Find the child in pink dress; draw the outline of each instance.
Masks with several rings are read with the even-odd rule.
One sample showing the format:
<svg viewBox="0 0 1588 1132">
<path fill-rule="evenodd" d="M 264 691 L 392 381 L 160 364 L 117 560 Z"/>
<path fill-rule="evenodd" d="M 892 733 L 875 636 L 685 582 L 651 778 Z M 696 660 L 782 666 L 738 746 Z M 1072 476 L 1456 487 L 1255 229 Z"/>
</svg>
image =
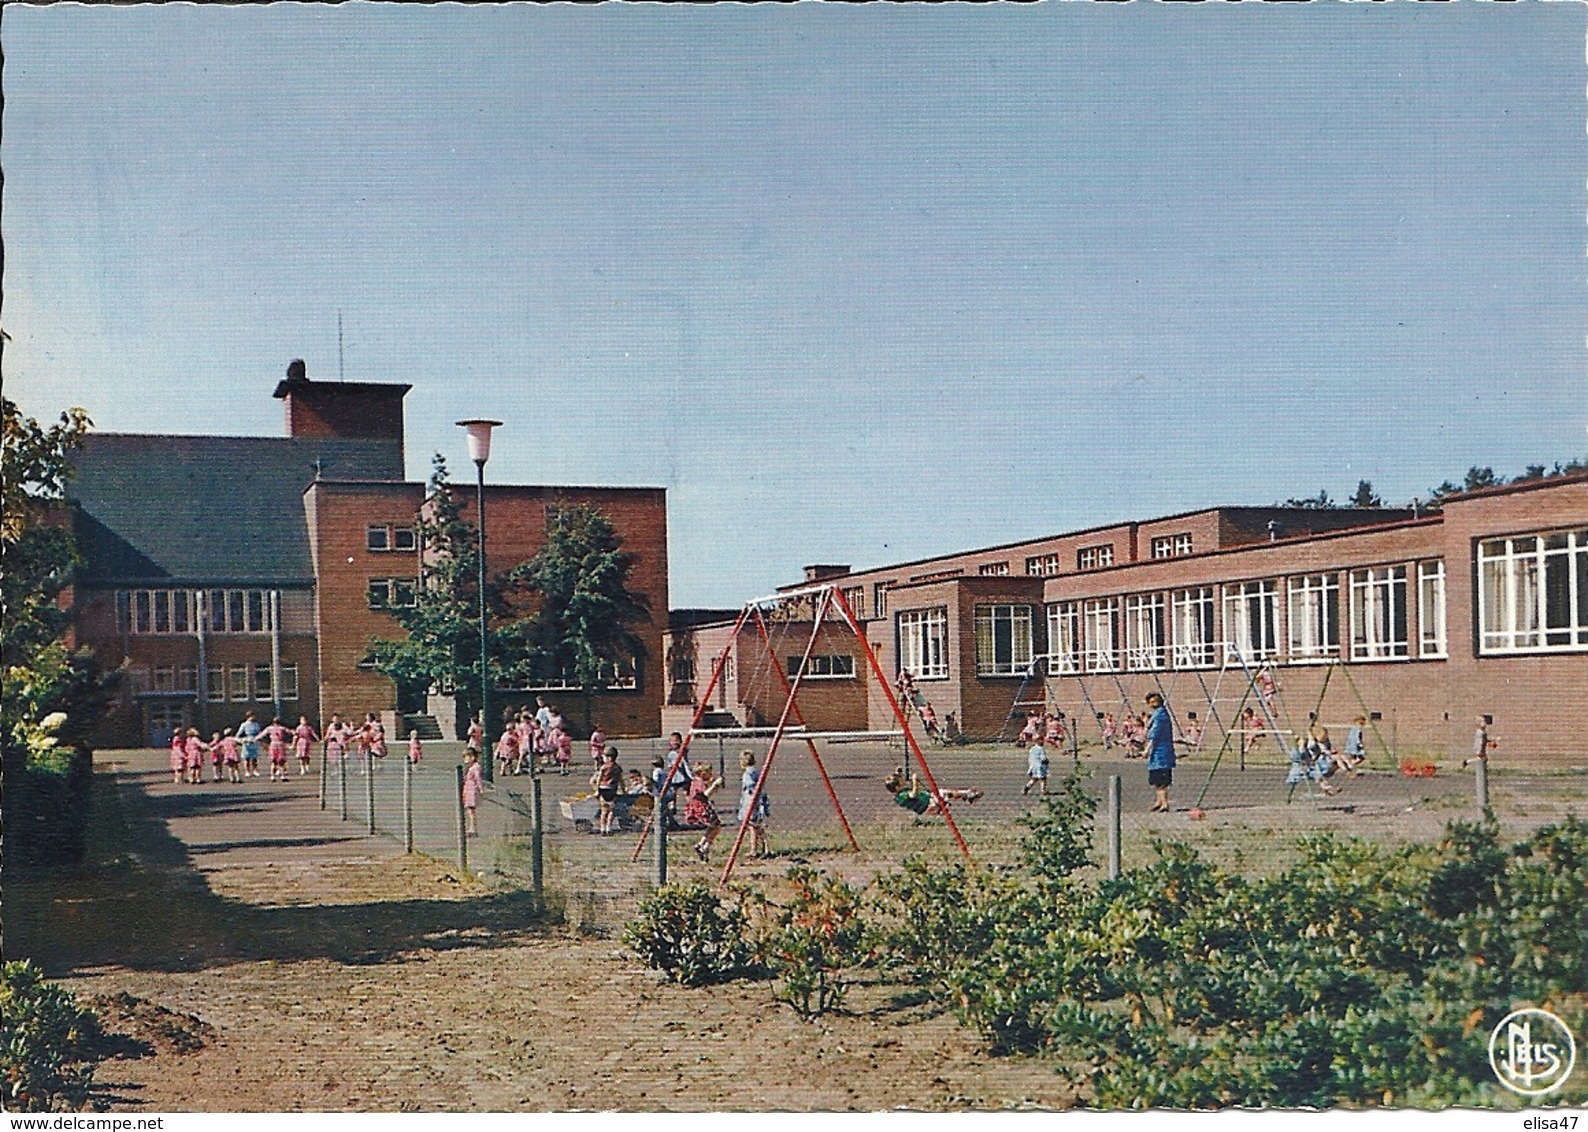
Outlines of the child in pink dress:
<svg viewBox="0 0 1588 1132">
<path fill-rule="evenodd" d="M 222 734 L 218 731 L 212 733 L 212 738 L 207 747 L 209 754 L 212 768 L 213 782 L 221 782 L 223 775 L 223 750 L 221 742 Z"/>
<path fill-rule="evenodd" d="M 242 779 L 240 771 L 241 758 L 239 744 L 232 732 L 228 730 L 221 737 L 219 743 L 222 756 L 222 761 L 226 769 L 229 780 L 233 783 L 240 783 Z"/>
<path fill-rule="evenodd" d="M 186 759 L 184 739 L 183 733 L 179 729 L 173 734 L 170 747 L 169 765 L 173 775 L 173 784 L 181 784 L 184 780 L 184 775 L 186 767 Z"/>
<path fill-rule="evenodd" d="M 589 751 L 592 759 L 597 768 L 600 766 L 606 745 L 606 737 L 603 730 L 598 727 L 589 736 Z"/>
<path fill-rule="evenodd" d="M 559 726 L 554 726 L 551 731 L 551 740 L 554 746 L 555 757 L 560 773 L 566 774 L 571 763 L 573 745 L 571 735 Z"/>
<path fill-rule="evenodd" d="M 288 739 L 291 734 L 277 717 L 263 730 L 267 740 L 271 770 L 270 781 L 287 781 L 287 765 Z"/>
<path fill-rule="evenodd" d="M 421 760 L 423 751 L 421 738 L 417 729 L 410 730 L 408 756 L 411 764 L 418 764 Z"/>
<path fill-rule="evenodd" d="M 305 716 L 300 716 L 299 723 L 293 732 L 295 748 L 301 776 L 306 775 L 310 769 L 312 744 L 320 738 Z"/>
<path fill-rule="evenodd" d="M 1113 745 L 1116 732 L 1116 722 L 1113 713 L 1106 713 L 1102 719 L 1102 736 L 1104 753 L 1108 753 Z"/>
<path fill-rule="evenodd" d="M 187 773 L 187 781 L 192 784 L 202 783 L 202 770 L 206 748 L 196 729 L 189 727 L 185 743 L 185 761 Z"/>
<path fill-rule="evenodd" d="M 466 768 L 462 786 L 462 801 L 465 812 L 466 836 L 477 836 L 477 809 L 483 789 L 483 774 L 478 755 L 470 750 L 466 755 Z"/>
<path fill-rule="evenodd" d="M 505 776 L 514 762 L 519 757 L 518 746 L 518 734 L 516 728 L 509 726 L 503 730 L 495 749 L 496 772 L 498 777 Z"/>
</svg>

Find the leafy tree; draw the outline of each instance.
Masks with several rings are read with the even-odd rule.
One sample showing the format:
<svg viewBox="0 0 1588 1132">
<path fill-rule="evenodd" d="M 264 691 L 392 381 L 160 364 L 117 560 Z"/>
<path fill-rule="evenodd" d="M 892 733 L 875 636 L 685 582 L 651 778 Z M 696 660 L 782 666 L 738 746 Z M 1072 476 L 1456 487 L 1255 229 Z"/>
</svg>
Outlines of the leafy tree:
<svg viewBox="0 0 1588 1132">
<path fill-rule="evenodd" d="M 435 454 L 427 504 L 416 523 L 424 558 L 414 604 L 390 610 L 407 635 L 401 639 L 372 639 L 370 651 L 376 670 L 388 676 L 401 688 L 447 688 L 455 697 L 461 714 L 470 717 L 480 709 L 479 588 L 479 541 L 477 528 L 463 517 L 462 506 L 450 483 L 445 458 Z M 501 681 L 503 648 L 509 642 L 498 627 L 490 629 L 491 676 L 494 686 Z M 488 582 L 487 607 L 500 618 L 499 581 L 494 587 Z"/>
<path fill-rule="evenodd" d="M 1351 506 L 1360 509 L 1382 508 L 1384 504 L 1383 500 L 1373 488 L 1371 482 L 1362 478 L 1358 483 L 1356 490 L 1351 499 Z"/>
<path fill-rule="evenodd" d="M 1326 489 L 1321 489 L 1316 497 L 1298 498 L 1287 499 L 1281 506 L 1293 508 L 1324 510 L 1336 509 L 1339 505 L 1333 501 Z"/>
<path fill-rule="evenodd" d="M 3 665 L 3 691 L 0 697 L 6 763 L 21 755 L 28 766 L 62 772 L 70 760 L 69 747 L 85 738 L 103 701 L 103 687 L 89 654 L 70 650 L 63 639 L 70 615 L 58 603 L 79 560 L 69 528 L 58 520 L 71 470 L 70 455 L 92 424 L 82 408 L 71 409 L 49 428 L 24 415 L 13 401 L 3 399 L 3 510 L 0 514 L 0 549 L 5 565 L 0 572 L 0 661 Z"/>
<path fill-rule="evenodd" d="M 588 726 L 591 694 L 645 655 L 645 647 L 631 626 L 651 620 L 646 598 L 628 589 L 631 564 L 610 521 L 593 505 L 579 505 L 554 512 L 545 546 L 530 560 L 513 569 L 508 576 L 507 602 L 527 603 L 535 612 L 519 625 L 521 665 L 520 682 L 531 684 L 555 678 L 567 678 L 583 691 Z"/>
<path fill-rule="evenodd" d="M 1484 467 L 1472 466 L 1466 472 L 1462 490 L 1468 492 L 1502 485 L 1506 482 L 1504 476 L 1497 476 L 1492 467 Z"/>
</svg>

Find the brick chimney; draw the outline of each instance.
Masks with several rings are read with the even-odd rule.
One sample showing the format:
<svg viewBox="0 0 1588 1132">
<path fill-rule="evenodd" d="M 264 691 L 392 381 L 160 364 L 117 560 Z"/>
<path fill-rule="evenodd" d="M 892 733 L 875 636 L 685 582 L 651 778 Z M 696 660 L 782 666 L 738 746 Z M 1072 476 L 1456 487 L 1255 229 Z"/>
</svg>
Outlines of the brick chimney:
<svg viewBox="0 0 1588 1132">
<path fill-rule="evenodd" d="M 273 396 L 284 401 L 288 437 L 390 440 L 401 445 L 404 438 L 403 421 L 403 399 L 412 386 L 405 384 L 383 383 L 311 382 L 302 359 L 295 359 L 288 366 L 286 379 L 277 384 Z"/>
</svg>

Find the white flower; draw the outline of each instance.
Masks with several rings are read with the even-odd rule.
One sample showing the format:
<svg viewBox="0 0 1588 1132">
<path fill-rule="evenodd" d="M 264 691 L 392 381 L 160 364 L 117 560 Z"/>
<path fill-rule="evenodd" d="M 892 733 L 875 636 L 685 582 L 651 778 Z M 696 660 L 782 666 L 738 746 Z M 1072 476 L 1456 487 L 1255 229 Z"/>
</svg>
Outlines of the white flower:
<svg viewBox="0 0 1588 1132">
<path fill-rule="evenodd" d="M 67 713 L 57 711 L 45 716 L 39 725 L 40 729 L 46 732 L 54 732 L 64 725 L 67 720 Z"/>
</svg>

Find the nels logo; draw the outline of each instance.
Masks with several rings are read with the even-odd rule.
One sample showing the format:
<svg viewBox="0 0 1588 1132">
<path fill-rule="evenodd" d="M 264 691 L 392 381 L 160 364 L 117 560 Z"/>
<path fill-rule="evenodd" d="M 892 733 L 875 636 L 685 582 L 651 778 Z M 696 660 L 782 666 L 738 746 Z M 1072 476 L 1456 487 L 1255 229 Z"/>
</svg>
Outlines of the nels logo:
<svg viewBox="0 0 1588 1132">
<path fill-rule="evenodd" d="M 1574 1066 L 1576 1053 L 1573 1036 L 1562 1020 L 1550 1012 L 1538 1009 L 1521 1009 L 1513 1012 L 1501 1020 L 1491 1034 L 1489 1045 L 1490 1063 L 1501 1085 L 1515 1093 L 1527 1096 L 1543 1095 L 1559 1089 L 1570 1075 Z"/>
</svg>

